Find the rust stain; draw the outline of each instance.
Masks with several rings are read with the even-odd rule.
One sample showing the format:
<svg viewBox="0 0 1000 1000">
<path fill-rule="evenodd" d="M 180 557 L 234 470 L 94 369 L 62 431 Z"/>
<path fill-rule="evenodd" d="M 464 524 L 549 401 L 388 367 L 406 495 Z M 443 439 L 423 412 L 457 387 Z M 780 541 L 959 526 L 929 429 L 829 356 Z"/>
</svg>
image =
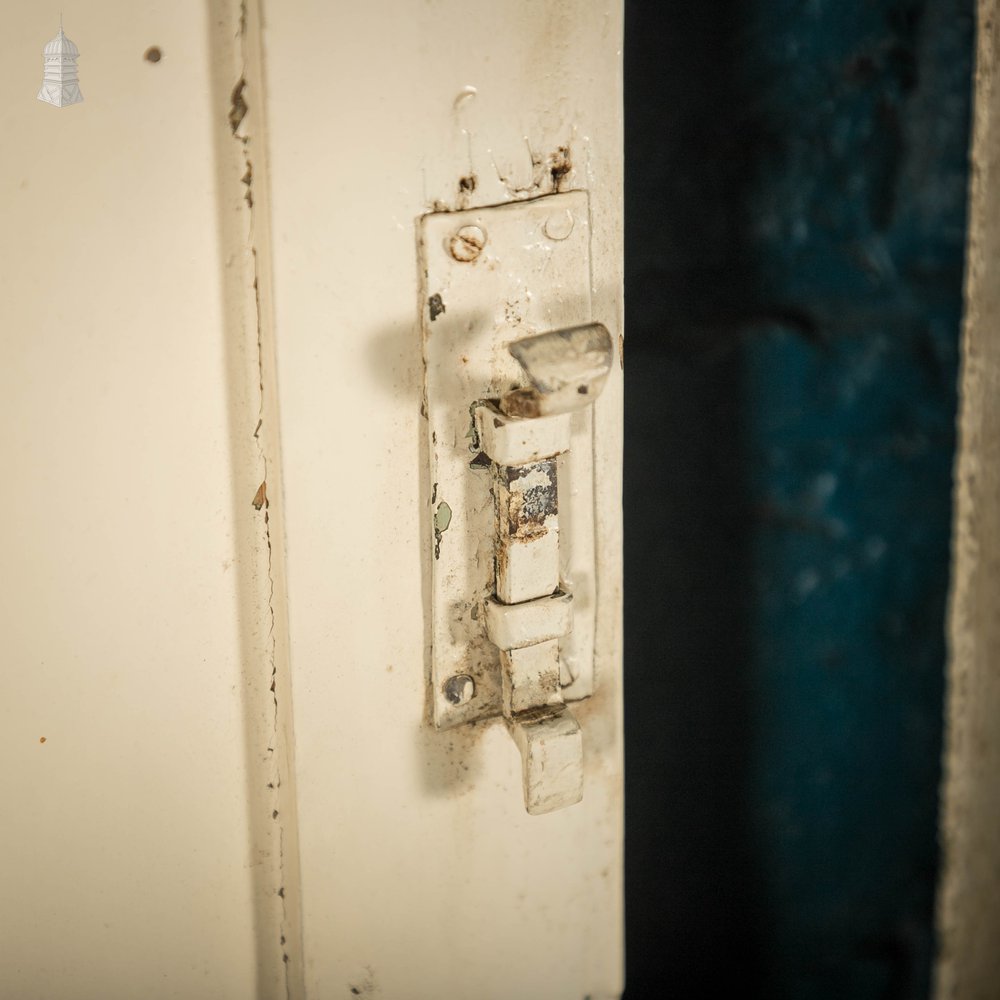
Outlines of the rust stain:
<svg viewBox="0 0 1000 1000">
<path fill-rule="evenodd" d="M 252 504 L 255 509 L 259 511 L 268 504 L 266 492 L 266 481 L 263 481 L 258 488 L 252 501 Z"/>
<path fill-rule="evenodd" d="M 479 258 L 486 243 L 486 235 L 480 226 L 468 225 L 460 228 L 452 237 L 449 243 L 449 252 L 455 260 L 471 264 Z"/>
<path fill-rule="evenodd" d="M 554 192 L 560 192 L 563 188 L 563 183 L 573 168 L 570 147 L 567 145 L 558 147 L 554 153 L 550 154 L 548 161 L 549 172 L 552 180 L 552 188 Z"/>
<path fill-rule="evenodd" d="M 42 744 L 46 743 L 47 739 L 45 736 L 41 736 L 39 740 L 40 744 Z"/>
<path fill-rule="evenodd" d="M 531 181 L 527 184 L 515 184 L 510 176 L 502 171 L 498 165 L 494 163 L 498 179 L 504 186 L 512 198 L 533 197 L 543 194 L 556 193 L 569 189 L 569 179 L 574 170 L 570 144 L 559 145 L 553 152 L 544 156 L 534 150 L 527 140 L 527 149 L 531 164 Z"/>
</svg>

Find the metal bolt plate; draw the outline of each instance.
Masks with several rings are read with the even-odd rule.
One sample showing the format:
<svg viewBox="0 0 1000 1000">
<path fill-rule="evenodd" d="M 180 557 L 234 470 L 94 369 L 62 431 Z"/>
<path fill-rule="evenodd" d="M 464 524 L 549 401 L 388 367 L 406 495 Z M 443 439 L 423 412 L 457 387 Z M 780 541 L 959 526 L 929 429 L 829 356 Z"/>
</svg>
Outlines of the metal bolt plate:
<svg viewBox="0 0 1000 1000">
<path fill-rule="evenodd" d="M 431 565 L 432 681 L 433 722 L 442 728 L 501 714 L 500 652 L 487 637 L 485 603 L 495 592 L 494 551 L 496 528 L 489 461 L 477 461 L 472 405 L 524 386 L 524 372 L 507 350 L 514 339 L 591 322 L 589 210 L 587 192 L 571 191 L 501 206 L 426 215 L 421 221 L 422 320 L 431 505 L 425 516 Z M 566 700 L 587 697 L 593 691 L 594 581 L 592 410 L 571 414 L 570 449 L 558 458 L 560 537 L 560 589 L 573 594 L 573 631 L 560 641 L 561 683 Z M 475 694 L 457 705 L 446 693 L 447 680 L 460 674 L 472 678 Z M 483 234 L 482 246 L 471 260 L 464 247 L 478 248 L 479 239 L 455 241 L 458 234 Z"/>
</svg>

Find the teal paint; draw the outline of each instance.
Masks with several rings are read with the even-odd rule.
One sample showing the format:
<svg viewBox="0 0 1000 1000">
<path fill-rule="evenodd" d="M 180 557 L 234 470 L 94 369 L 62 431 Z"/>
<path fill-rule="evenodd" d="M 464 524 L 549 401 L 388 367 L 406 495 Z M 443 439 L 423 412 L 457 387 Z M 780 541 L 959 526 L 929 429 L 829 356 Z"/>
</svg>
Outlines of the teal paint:
<svg viewBox="0 0 1000 1000">
<path fill-rule="evenodd" d="M 784 2 L 755 5 L 744 39 L 761 57 L 746 75 L 755 96 L 749 127 L 768 139 L 755 167 L 749 240 L 758 263 L 756 294 L 804 322 L 760 324 L 743 334 L 745 437 L 749 488 L 757 518 L 752 543 L 754 692 L 753 771 L 756 840 L 772 927 L 765 979 L 769 996 L 874 998 L 927 995 L 930 969 L 944 661 L 944 634 L 967 168 L 970 7 L 953 3 L 809 4 Z"/>
<path fill-rule="evenodd" d="M 661 133 L 653 129 L 655 107 L 631 111 L 631 150 L 640 125 L 648 142 L 629 188 L 629 352 L 626 475 L 629 528 L 644 517 L 667 520 L 660 538 L 629 539 L 626 670 L 630 699 L 629 797 L 654 795 L 656 768 L 636 756 L 659 754 L 662 802 L 629 805 L 631 865 L 660 865 L 656 894 L 635 888 L 629 954 L 658 937 L 673 942 L 657 953 L 665 983 L 680 982 L 688 997 L 740 985 L 740 995 L 827 1000 L 926 997 L 931 967 L 951 490 L 963 260 L 973 18 L 972 1 L 744 0 L 704 14 L 658 14 L 655 32 L 683 36 L 674 71 L 632 55 L 647 101 L 655 78 L 664 103 L 678 95 Z M 657 977 L 640 957 L 630 957 L 630 996 L 645 996 Z M 650 622 L 641 586 L 653 578 L 659 610 Z M 655 30 L 633 4 L 631 29 Z M 657 419 L 681 426 L 659 432 L 649 422 Z M 645 465 L 655 452 L 664 469 Z"/>
</svg>

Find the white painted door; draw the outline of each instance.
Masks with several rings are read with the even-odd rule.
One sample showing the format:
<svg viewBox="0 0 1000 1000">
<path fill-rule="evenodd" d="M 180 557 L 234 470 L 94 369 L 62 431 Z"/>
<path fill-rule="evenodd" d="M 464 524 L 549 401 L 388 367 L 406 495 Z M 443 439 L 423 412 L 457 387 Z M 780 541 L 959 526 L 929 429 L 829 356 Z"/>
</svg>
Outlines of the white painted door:
<svg viewBox="0 0 1000 1000">
<path fill-rule="evenodd" d="M 43 45 L 58 32 L 58 13 L 16 0 L 1 35 L 0 448 L 4 472 L 5 533 L 0 588 L 0 705 L 9 760 L 1 780 L 6 891 L 0 930 L 0 997 L 60 999 L 180 997 L 609 998 L 621 991 L 621 121 L 620 4 L 379 0 L 365 5 L 217 0 L 168 4 L 98 0 L 64 12 L 65 33 L 79 48 L 80 103 L 60 108 L 38 101 Z M 422 342 L 430 327 L 421 233 L 428 213 L 472 211 L 554 195 L 558 190 L 585 202 L 587 316 L 610 330 L 615 355 L 607 383 L 573 441 L 591 450 L 594 529 L 575 599 L 594 670 L 593 695 L 570 706 L 583 738 L 583 801 L 540 816 L 525 812 L 519 751 L 500 717 L 438 730 L 433 721 L 434 543 L 489 547 L 491 540 L 461 538 L 461 515 L 437 537 Z M 558 293 L 538 275 L 522 284 L 527 303 Z M 574 503 L 560 494 L 561 545 L 574 536 L 563 515 Z"/>
</svg>

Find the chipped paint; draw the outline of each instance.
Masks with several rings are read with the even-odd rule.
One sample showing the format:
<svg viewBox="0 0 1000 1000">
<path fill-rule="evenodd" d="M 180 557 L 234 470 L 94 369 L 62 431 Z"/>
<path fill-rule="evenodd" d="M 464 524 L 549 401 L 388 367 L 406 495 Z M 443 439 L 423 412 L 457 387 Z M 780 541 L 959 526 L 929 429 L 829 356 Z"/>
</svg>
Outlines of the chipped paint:
<svg viewBox="0 0 1000 1000">
<path fill-rule="evenodd" d="M 248 108 L 243 95 L 246 87 L 246 80 L 241 77 L 234 86 L 231 96 L 228 119 L 232 133 L 235 137 L 246 115 Z"/>
<path fill-rule="evenodd" d="M 526 184 L 519 184 L 515 182 L 511 173 L 505 173 L 493 160 L 493 165 L 498 180 L 510 199 L 515 200 L 538 197 L 542 195 L 557 193 L 571 189 L 574 169 L 570 142 L 561 143 L 549 153 L 543 154 L 536 151 L 529 140 L 525 140 L 527 151 L 531 166 L 530 181 Z"/>
<path fill-rule="evenodd" d="M 518 466 L 494 466 L 494 490 L 496 507 L 495 594 L 504 604 L 515 604 L 553 593 L 559 584 L 558 495 L 556 459 L 547 459 L 540 462 Z"/>
<path fill-rule="evenodd" d="M 446 502 L 442 501 L 437 507 L 434 518 L 435 559 L 440 559 L 441 544 L 444 533 L 450 525 L 452 518 L 452 511 L 450 506 Z"/>
<path fill-rule="evenodd" d="M 450 506 L 445 502 L 441 502 L 438 506 L 435 516 L 435 531 L 442 534 L 448 527 L 451 521 L 452 513 Z"/>
<path fill-rule="evenodd" d="M 428 309 L 431 322 L 435 321 L 438 317 L 446 312 L 446 308 L 441 296 L 438 292 L 429 297 L 428 302 Z"/>
<path fill-rule="evenodd" d="M 497 473 L 502 480 L 504 488 L 501 493 L 506 499 L 505 509 L 501 511 L 501 522 L 505 527 L 507 537 L 516 542 L 528 542 L 542 537 L 548 532 L 548 519 L 558 514 L 558 500 L 556 460 L 550 459 L 542 462 L 516 467 L 499 467 Z"/>
<path fill-rule="evenodd" d="M 239 212 L 230 232 L 243 243 L 231 258 L 241 263 L 232 276 L 239 281 L 247 401 L 255 408 L 252 429 L 247 428 L 243 447 L 260 480 L 250 504 L 260 516 L 251 525 L 253 550 L 249 566 L 253 587 L 253 615 L 260 618 L 252 640 L 252 659 L 246 664 L 248 682 L 256 696 L 268 699 L 266 713 L 255 705 L 253 728 L 247 731 L 258 786 L 254 799 L 254 848 L 259 873 L 255 880 L 257 895 L 268 917 L 258 923 L 258 980 L 263 996 L 281 992 L 289 999 L 303 997 L 303 968 L 299 922 L 297 813 L 294 789 L 294 748 L 289 690 L 287 636 L 281 518 L 280 450 L 276 426 L 274 348 L 270 298 L 270 268 L 269 213 L 266 196 L 266 148 L 262 101 L 259 0 L 245 0 L 237 6 L 225 0 L 211 0 L 218 10 L 216 44 L 239 74 L 221 111 L 231 144 L 221 154 L 228 165 L 221 182 L 238 197 Z M 225 21 L 237 30 L 225 40 Z"/>
</svg>

